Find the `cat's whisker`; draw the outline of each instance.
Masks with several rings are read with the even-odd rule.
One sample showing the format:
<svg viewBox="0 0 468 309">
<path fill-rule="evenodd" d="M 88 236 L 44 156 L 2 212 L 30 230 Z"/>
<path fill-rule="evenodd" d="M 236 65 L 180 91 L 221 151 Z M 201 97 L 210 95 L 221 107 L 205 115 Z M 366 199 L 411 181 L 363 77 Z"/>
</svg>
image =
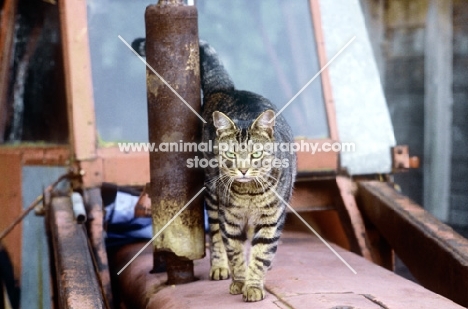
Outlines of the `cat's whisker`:
<svg viewBox="0 0 468 309">
<path fill-rule="evenodd" d="M 230 186 L 229 187 L 229 183 L 231 179 L 232 178 L 228 175 L 224 174 L 222 178 L 221 177 L 220 182 L 224 187 L 224 196 L 226 196 L 226 192 L 228 191 Z"/>
<path fill-rule="evenodd" d="M 267 176 L 267 177 L 272 179 L 276 181 L 279 181 L 277 178 L 268 173 L 264 175 Z"/>
<path fill-rule="evenodd" d="M 261 179 L 266 183 L 264 184 L 268 185 L 270 187 L 275 187 L 275 186 L 278 182 L 278 181 L 275 177 L 271 176 L 268 178 L 272 178 L 272 180 L 268 180 L 264 178 Z M 268 176 L 270 175 L 265 175 Z"/>
<path fill-rule="evenodd" d="M 228 191 L 230 187 L 230 185 L 231 177 L 227 176 L 223 178 L 221 183 L 224 187 L 224 190 L 226 196 L 226 191 Z"/>
<path fill-rule="evenodd" d="M 262 189 L 265 194 L 266 189 L 263 185 L 262 182 L 257 178 L 259 177 L 255 177 L 255 181 L 259 183 L 262 188 Z"/>
<path fill-rule="evenodd" d="M 253 176 L 254 180 L 254 182 L 257 188 L 260 187 L 258 185 L 260 184 L 261 185 L 258 180 L 256 176 Z"/>
<path fill-rule="evenodd" d="M 267 176 L 270 181 L 271 178 L 271 182 L 278 182 L 280 181 L 276 178 L 268 174 L 264 175 Z"/>
<path fill-rule="evenodd" d="M 222 176 L 218 176 L 214 177 L 211 179 L 207 181 L 205 181 L 205 185 L 207 186 L 211 186 L 213 184 L 217 183 L 218 181 Z"/>
<path fill-rule="evenodd" d="M 221 183 L 222 184 L 226 183 L 226 182 L 229 178 L 230 177 L 226 175 L 222 175 L 217 179 L 217 183 Z"/>
<path fill-rule="evenodd" d="M 230 196 L 230 189 L 235 179 L 231 177 L 230 178 L 228 182 L 228 185 L 226 187 L 225 194 L 227 202 L 227 204 L 229 204 Z"/>
<path fill-rule="evenodd" d="M 218 175 L 212 178 L 206 182 L 207 184 L 211 184 L 215 182 L 220 178 L 224 176 L 225 175 L 220 174 L 222 175 Z"/>
<path fill-rule="evenodd" d="M 214 177 L 207 181 L 206 182 L 207 185 L 210 185 L 216 183 L 222 183 L 224 179 L 230 177 L 224 174 L 219 174 L 221 175 L 218 175 Z"/>
</svg>

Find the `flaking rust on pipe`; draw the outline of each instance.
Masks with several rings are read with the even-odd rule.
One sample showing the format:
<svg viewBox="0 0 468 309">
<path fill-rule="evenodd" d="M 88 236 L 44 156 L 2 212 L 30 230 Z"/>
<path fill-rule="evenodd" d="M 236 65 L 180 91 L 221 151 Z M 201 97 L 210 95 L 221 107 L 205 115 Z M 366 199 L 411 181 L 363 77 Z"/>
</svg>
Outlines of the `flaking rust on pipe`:
<svg viewBox="0 0 468 309">
<path fill-rule="evenodd" d="M 158 91 L 160 87 L 164 85 L 160 78 L 158 77 L 150 71 L 148 70 L 147 69 L 146 73 L 147 91 L 154 95 L 155 97 L 158 95 Z"/>
<path fill-rule="evenodd" d="M 186 45 L 186 48 L 189 52 L 189 56 L 187 62 L 186 70 L 191 70 L 195 76 L 199 76 L 199 49 L 198 44 L 191 43 L 188 45 Z"/>
<path fill-rule="evenodd" d="M 146 54 L 148 64 L 197 112 L 201 111 L 197 14 L 196 8 L 191 6 L 179 6 L 177 1 L 160 1 L 159 5 L 148 6 L 145 13 L 146 33 Z M 150 174 L 151 184 L 149 192 L 152 204 L 153 230 L 158 233 L 201 188 L 203 184 L 203 174 L 201 170 L 187 168 L 187 160 L 197 155 L 190 152 L 159 151 L 150 153 Z M 195 143 L 200 141 L 201 123 L 197 116 L 152 72 L 147 68 L 149 141 L 159 146 L 163 143 L 180 142 Z M 200 196 L 189 205 L 154 241 L 155 252 L 173 252 L 180 260 L 188 259 L 192 260 L 202 258 L 204 254 L 203 202 Z"/>
<path fill-rule="evenodd" d="M 202 226 L 203 223 L 199 221 L 196 217 L 192 217 L 189 212 L 183 212 L 171 223 L 171 227 L 166 228 L 160 237 L 156 238 L 153 243 L 155 247 L 161 249 L 160 251 L 166 251 L 171 252 L 180 257 L 184 257 L 190 260 L 192 260 L 200 258 L 199 252 L 204 250 L 204 243 L 199 241 L 199 235 L 204 233 Z M 156 214 L 157 217 L 153 217 L 153 233 L 155 234 L 161 230 L 167 221 L 171 220 L 175 214 L 174 209 L 180 209 L 180 203 L 176 201 L 167 200 L 158 202 L 159 215 Z"/>
</svg>

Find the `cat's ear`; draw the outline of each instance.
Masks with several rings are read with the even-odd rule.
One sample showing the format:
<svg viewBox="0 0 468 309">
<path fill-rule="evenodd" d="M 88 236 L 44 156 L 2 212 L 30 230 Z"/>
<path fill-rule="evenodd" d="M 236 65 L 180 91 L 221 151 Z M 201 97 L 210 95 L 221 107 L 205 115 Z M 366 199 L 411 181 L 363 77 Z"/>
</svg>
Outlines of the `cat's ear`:
<svg viewBox="0 0 468 309">
<path fill-rule="evenodd" d="M 273 134 L 275 123 L 275 112 L 272 110 L 266 110 L 266 111 L 259 115 L 256 120 L 252 123 L 251 129 L 259 129 L 267 132 L 271 138 Z"/>
<path fill-rule="evenodd" d="M 217 130 L 216 131 L 217 136 L 218 136 L 225 131 L 230 130 L 236 129 L 236 127 L 233 121 L 227 116 L 224 113 L 216 111 L 214 112 L 213 113 L 213 123 Z"/>
</svg>

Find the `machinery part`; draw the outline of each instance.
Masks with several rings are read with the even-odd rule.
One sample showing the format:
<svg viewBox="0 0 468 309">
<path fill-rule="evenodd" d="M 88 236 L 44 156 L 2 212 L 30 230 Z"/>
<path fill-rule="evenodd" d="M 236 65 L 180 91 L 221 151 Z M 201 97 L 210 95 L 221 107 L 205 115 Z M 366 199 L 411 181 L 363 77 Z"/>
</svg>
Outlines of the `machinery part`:
<svg viewBox="0 0 468 309">
<path fill-rule="evenodd" d="M 113 299 L 111 284 L 111 279 L 109 271 L 109 265 L 104 236 L 104 212 L 101 191 L 98 187 L 92 189 L 88 189 L 84 191 L 85 203 L 87 214 L 89 219 L 86 223 L 88 233 L 88 237 L 100 283 L 103 293 L 105 299 L 112 309 Z"/>
<path fill-rule="evenodd" d="M 357 206 L 353 192 L 353 184 L 350 178 L 340 175 L 336 177 L 336 183 L 338 191 L 336 204 L 336 208 L 344 229 L 349 241 L 351 251 L 356 253 L 362 256 L 368 260 L 372 261 L 370 246 L 367 237 L 364 222 Z"/>
<path fill-rule="evenodd" d="M 73 192 L 71 197 L 72 201 L 72 207 L 73 213 L 77 223 L 81 224 L 82 223 L 86 222 L 87 218 L 86 212 L 81 194 L 77 192 Z"/>
<path fill-rule="evenodd" d="M 27 215 L 28 213 L 34 209 L 37 205 L 43 201 L 44 197 L 44 195 L 40 195 L 25 209 L 17 219 L 10 224 L 10 226 L 0 233 L 0 240 L 1 240 L 5 237 L 13 230 L 15 226 L 21 222 Z M 49 193 L 45 196 L 48 198 L 50 197 L 50 192 L 63 180 L 71 177 L 74 175 L 71 173 L 67 173 L 63 175 L 62 175 L 53 183 L 46 188 L 44 192 L 48 192 Z"/>
<path fill-rule="evenodd" d="M 201 108 L 197 9 L 192 6 L 183 6 L 181 1 L 162 1 L 157 5 L 148 6 L 145 13 L 146 33 L 146 53 L 148 65 L 159 75 L 147 68 L 147 89 L 149 132 L 149 141 L 155 145 L 185 142 L 195 143 L 200 141 L 201 123 L 194 111 L 199 113 Z M 156 234 L 200 189 L 203 182 L 203 175 L 201 169 L 187 169 L 187 160 L 197 154 L 184 152 L 180 148 L 178 153 L 164 152 L 150 152 L 150 187 L 149 194 L 152 204 L 153 229 Z M 173 266 L 188 260 L 201 259 L 205 254 L 205 243 L 203 221 L 203 202 L 201 198 L 197 198 L 154 241 L 155 251 L 160 252 L 170 252 Z M 166 84 L 167 82 L 185 101 L 184 103 Z M 179 276 L 170 274 L 167 275 L 175 279 Z M 195 278 L 182 280 L 187 283 Z M 193 270 L 188 272 L 193 274 Z"/>
<path fill-rule="evenodd" d="M 46 217 L 48 226 L 50 241 L 52 248 L 55 267 L 56 279 L 56 294 L 58 298 L 58 308 L 64 309 L 69 308 L 106 308 L 105 304 L 94 268 L 92 259 L 89 253 L 88 241 L 82 225 L 77 225 L 75 221 L 70 198 L 68 197 L 54 197 L 52 201 Z"/>
<path fill-rule="evenodd" d="M 190 282 L 194 281 L 194 268 L 193 261 L 189 260 L 184 260 L 179 258 L 172 253 L 168 252 L 165 256 L 168 278 L 167 284 L 171 285 L 174 284 L 181 284 Z"/>
</svg>

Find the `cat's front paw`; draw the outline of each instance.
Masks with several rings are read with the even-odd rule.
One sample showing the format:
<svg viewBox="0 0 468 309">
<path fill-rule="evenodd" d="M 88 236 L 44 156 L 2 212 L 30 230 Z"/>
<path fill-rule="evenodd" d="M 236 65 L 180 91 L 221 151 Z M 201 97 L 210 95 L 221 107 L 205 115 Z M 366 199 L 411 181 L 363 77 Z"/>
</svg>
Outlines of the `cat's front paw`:
<svg viewBox="0 0 468 309">
<path fill-rule="evenodd" d="M 254 302 L 263 300 L 265 297 L 265 293 L 263 289 L 263 288 L 256 286 L 245 286 L 243 290 L 243 300 L 246 302 Z"/>
<path fill-rule="evenodd" d="M 210 272 L 210 279 L 213 280 L 225 280 L 229 278 L 230 274 L 229 269 L 224 267 L 211 267 Z"/>
<path fill-rule="evenodd" d="M 230 286 L 230 294 L 234 295 L 241 294 L 243 289 L 244 283 L 243 281 L 233 281 Z"/>
</svg>

